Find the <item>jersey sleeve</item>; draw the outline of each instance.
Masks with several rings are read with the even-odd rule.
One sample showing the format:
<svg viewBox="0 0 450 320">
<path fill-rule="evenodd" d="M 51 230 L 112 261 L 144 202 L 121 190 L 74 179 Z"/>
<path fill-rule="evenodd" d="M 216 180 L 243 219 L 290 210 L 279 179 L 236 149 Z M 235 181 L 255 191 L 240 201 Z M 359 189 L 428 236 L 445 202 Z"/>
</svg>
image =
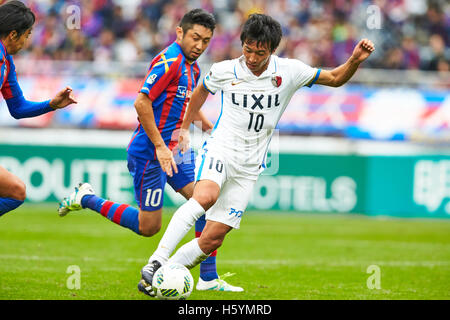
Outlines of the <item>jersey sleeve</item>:
<svg viewBox="0 0 450 320">
<path fill-rule="evenodd" d="M 166 59 L 162 54 L 161 58 L 156 61 L 154 61 L 147 75 L 140 91 L 142 93 L 147 94 L 152 101 L 156 100 L 163 91 L 167 88 L 169 84 L 177 75 L 177 71 L 180 65 L 180 58 L 176 58 Z"/>
<path fill-rule="evenodd" d="M 224 86 L 226 79 L 222 76 L 224 75 L 224 71 L 220 69 L 222 69 L 219 64 L 216 63 L 211 66 L 210 72 L 204 77 L 203 82 L 204 87 L 213 95 Z"/>
<path fill-rule="evenodd" d="M 6 101 L 10 114 L 16 119 L 29 118 L 39 116 L 45 114 L 49 112 L 54 111 L 54 109 L 50 107 L 50 100 L 42 102 L 36 102 L 28 101 L 22 96 L 16 97 L 6 100 Z"/>
<path fill-rule="evenodd" d="M 7 78 L 1 89 L 2 94 L 5 100 L 11 99 L 14 98 L 19 98 L 23 96 L 23 93 L 20 87 L 18 82 L 14 63 L 13 62 L 11 58 L 9 61 L 10 66 L 10 70 Z"/>
<path fill-rule="evenodd" d="M 310 87 L 316 82 L 320 74 L 321 69 L 314 68 L 306 64 L 299 60 L 293 59 L 292 61 L 292 65 L 291 69 L 293 73 L 293 80 L 296 85 L 297 83 L 298 88 L 305 86 Z"/>
<path fill-rule="evenodd" d="M 5 80 L 6 73 L 7 69 L 6 60 L 3 56 L 0 56 L 0 90 L 2 89 L 2 86 Z"/>
<path fill-rule="evenodd" d="M 16 73 L 15 66 L 11 57 L 7 57 L 10 66 L 10 70 L 8 74 L 7 78 L 4 84 L 1 89 L 2 94 L 7 104 L 10 113 L 15 119 L 19 119 L 33 117 L 41 115 L 49 112 L 55 110 L 50 107 L 50 100 L 42 102 L 34 102 L 26 100 L 20 87 L 18 82 Z M 1 69 L 3 75 L 3 66 L 2 64 Z"/>
</svg>

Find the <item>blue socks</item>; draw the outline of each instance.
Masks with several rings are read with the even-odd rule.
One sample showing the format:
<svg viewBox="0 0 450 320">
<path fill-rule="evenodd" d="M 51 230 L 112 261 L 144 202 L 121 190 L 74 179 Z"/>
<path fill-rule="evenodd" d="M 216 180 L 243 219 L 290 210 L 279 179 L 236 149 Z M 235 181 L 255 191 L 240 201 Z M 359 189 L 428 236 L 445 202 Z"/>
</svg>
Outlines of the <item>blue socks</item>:
<svg viewBox="0 0 450 320">
<path fill-rule="evenodd" d="M 213 280 L 219 278 L 218 273 L 217 275 L 216 260 L 217 250 L 214 250 L 209 257 L 200 264 L 200 276 L 202 280 L 207 281 Z M 199 238 L 206 224 L 205 215 L 203 215 L 196 221 L 195 226 L 195 237 Z"/>
<path fill-rule="evenodd" d="M 24 203 L 24 201 L 16 200 L 17 199 L 4 198 L 0 198 L 0 216 L 4 215 L 6 213 L 15 209 Z"/>
<path fill-rule="evenodd" d="M 111 221 L 121 226 L 129 229 L 140 235 L 139 226 L 139 210 L 129 205 L 125 204 L 120 204 L 100 198 L 95 195 L 87 195 L 82 198 L 81 202 L 82 208 L 88 208 L 97 212 Z"/>
</svg>

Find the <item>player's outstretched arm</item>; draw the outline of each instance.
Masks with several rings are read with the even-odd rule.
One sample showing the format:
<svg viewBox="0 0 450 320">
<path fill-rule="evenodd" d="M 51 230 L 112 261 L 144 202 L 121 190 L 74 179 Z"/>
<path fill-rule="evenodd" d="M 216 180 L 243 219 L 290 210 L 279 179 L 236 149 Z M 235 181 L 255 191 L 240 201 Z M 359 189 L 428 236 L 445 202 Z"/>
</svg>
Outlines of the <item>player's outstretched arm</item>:
<svg viewBox="0 0 450 320">
<path fill-rule="evenodd" d="M 1 89 L 11 115 L 16 119 L 29 118 L 39 116 L 57 109 L 63 108 L 73 103 L 77 103 L 71 88 L 67 87 L 57 94 L 54 99 L 41 102 L 35 102 L 26 100 L 18 83 L 14 65 L 12 65 L 7 81 L 7 87 Z"/>
<path fill-rule="evenodd" d="M 190 139 L 189 134 L 189 128 L 191 123 L 195 121 L 199 117 L 203 117 L 207 120 L 203 113 L 199 113 L 201 108 L 208 97 L 209 93 L 203 85 L 204 84 L 200 84 L 194 91 L 188 106 L 186 114 L 181 127 L 179 138 L 179 147 L 182 153 L 186 152 L 189 148 Z M 212 126 L 212 123 L 209 124 Z"/>
<path fill-rule="evenodd" d="M 337 87 L 341 86 L 350 80 L 358 68 L 361 63 L 366 60 L 375 49 L 373 42 L 367 39 L 362 39 L 355 47 L 351 57 L 345 63 L 338 67 L 332 70 L 322 70 L 316 83 L 324 85 L 333 87 Z"/>
<path fill-rule="evenodd" d="M 178 174 L 177 166 L 172 153 L 163 140 L 159 131 L 156 125 L 151 99 L 147 95 L 143 93 L 139 93 L 134 105 L 138 115 L 140 123 L 141 123 L 147 135 L 155 147 L 156 153 L 157 158 L 160 164 L 163 171 L 171 177 L 173 175 L 173 171 Z"/>
</svg>

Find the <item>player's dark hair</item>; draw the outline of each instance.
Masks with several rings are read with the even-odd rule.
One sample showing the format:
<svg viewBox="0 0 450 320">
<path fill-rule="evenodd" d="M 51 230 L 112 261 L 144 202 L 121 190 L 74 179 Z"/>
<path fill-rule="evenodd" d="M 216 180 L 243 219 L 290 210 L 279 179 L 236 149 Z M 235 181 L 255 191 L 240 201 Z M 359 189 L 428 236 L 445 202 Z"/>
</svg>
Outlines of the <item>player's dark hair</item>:
<svg viewBox="0 0 450 320">
<path fill-rule="evenodd" d="M 267 45 L 268 49 L 272 52 L 278 47 L 282 37 L 282 31 L 280 23 L 275 20 L 271 17 L 263 14 L 251 14 L 248 19 L 245 23 L 242 30 L 240 37 L 242 44 L 256 41 L 257 46 L 263 45 Z"/>
<path fill-rule="evenodd" d="M 184 33 L 193 28 L 195 24 L 201 25 L 209 29 L 213 32 L 215 28 L 216 24 L 216 20 L 212 14 L 202 9 L 193 9 L 184 15 L 179 25 L 182 28 Z"/>
<path fill-rule="evenodd" d="M 16 31 L 19 37 L 23 34 L 34 25 L 36 19 L 34 13 L 26 5 L 19 1 L 14 0 L 6 3 L 0 6 L 0 38 L 3 38 L 9 35 L 12 31 Z"/>
</svg>

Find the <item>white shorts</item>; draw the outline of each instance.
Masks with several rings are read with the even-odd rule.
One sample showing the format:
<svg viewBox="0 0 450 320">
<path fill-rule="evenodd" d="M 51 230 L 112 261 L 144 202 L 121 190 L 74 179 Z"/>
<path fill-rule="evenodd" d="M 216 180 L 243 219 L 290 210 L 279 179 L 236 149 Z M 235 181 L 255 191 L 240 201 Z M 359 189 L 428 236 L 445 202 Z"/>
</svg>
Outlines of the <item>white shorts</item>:
<svg viewBox="0 0 450 320">
<path fill-rule="evenodd" d="M 206 180 L 210 180 L 216 182 L 221 188 L 219 197 L 215 204 L 206 212 L 206 220 L 216 221 L 227 225 L 235 229 L 239 229 L 242 216 L 245 211 L 252 193 L 257 177 L 248 177 L 241 175 L 236 165 L 229 161 L 219 153 L 209 150 L 205 152 L 203 150 L 197 157 L 196 164 L 195 181 Z"/>
</svg>

